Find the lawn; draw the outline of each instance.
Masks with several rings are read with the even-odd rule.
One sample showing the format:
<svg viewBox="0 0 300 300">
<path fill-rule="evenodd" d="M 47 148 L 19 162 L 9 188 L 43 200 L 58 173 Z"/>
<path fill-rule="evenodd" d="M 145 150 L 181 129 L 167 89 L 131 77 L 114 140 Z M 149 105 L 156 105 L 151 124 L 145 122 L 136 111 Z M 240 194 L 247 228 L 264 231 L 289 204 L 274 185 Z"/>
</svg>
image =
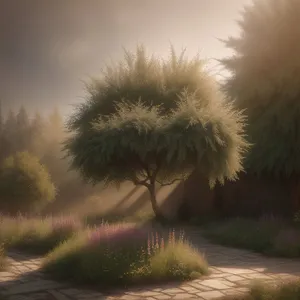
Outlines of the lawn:
<svg viewBox="0 0 300 300">
<path fill-rule="evenodd" d="M 265 255 L 283 257 L 300 257 L 300 228 L 294 224 L 272 217 L 267 218 L 262 218 L 258 220 L 254 220 L 238 218 L 218 222 L 204 226 L 204 236 L 213 242 L 215 242 L 227 246 L 242 248 L 265 254 Z"/>
<path fill-rule="evenodd" d="M 208 266 L 205 258 L 182 237 L 177 239 L 175 237 L 175 232 L 171 232 L 168 238 L 164 238 L 157 233 L 151 233 L 146 228 L 122 223 L 124 224 L 106 225 L 104 224 L 96 228 L 83 230 L 69 240 L 65 242 L 51 252 L 45 259 L 43 266 L 43 270 L 55 279 L 72 281 L 81 284 L 90 284 L 104 288 L 137 284 L 159 283 L 177 280 L 182 281 L 197 278 L 208 273 Z"/>
</svg>

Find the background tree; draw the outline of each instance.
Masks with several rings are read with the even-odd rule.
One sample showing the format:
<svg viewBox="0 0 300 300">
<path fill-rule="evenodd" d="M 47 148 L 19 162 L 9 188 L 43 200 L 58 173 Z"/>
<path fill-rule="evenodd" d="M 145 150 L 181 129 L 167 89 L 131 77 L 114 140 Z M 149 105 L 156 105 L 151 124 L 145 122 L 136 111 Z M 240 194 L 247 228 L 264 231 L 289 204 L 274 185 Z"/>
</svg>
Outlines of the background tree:
<svg viewBox="0 0 300 300">
<path fill-rule="evenodd" d="M 24 106 L 21 106 L 16 116 L 16 136 L 17 134 L 16 143 L 16 147 L 15 151 L 18 152 L 24 151 L 28 150 L 28 148 L 30 140 L 30 121 L 26 110 Z"/>
<path fill-rule="evenodd" d="M 41 165 L 38 159 L 27 152 L 20 152 L 9 157 L 4 162 L 0 174 L 0 203 L 1 211 L 4 211 L 12 213 L 20 212 L 28 212 L 41 206 L 41 205 L 53 200 L 55 197 L 55 188 L 51 181 L 50 176 L 45 167 Z"/>
<path fill-rule="evenodd" d="M 42 115 L 38 112 L 36 112 L 30 124 L 29 132 L 28 151 L 41 159 L 45 154 L 47 147 L 46 143 L 47 141 L 46 132 L 46 127 L 47 125 Z"/>
<path fill-rule="evenodd" d="M 300 172 L 300 62 L 300 29 L 299 25 L 300 5 L 299 0 L 259 0 L 244 9 L 241 20 L 239 22 L 241 33 L 239 37 L 232 37 L 225 41 L 226 45 L 234 51 L 234 56 L 221 60 L 225 67 L 233 74 L 227 81 L 224 87 L 228 95 L 235 99 L 235 105 L 240 109 L 246 109 L 249 125 L 247 129 L 249 140 L 253 145 L 246 160 L 247 171 L 252 173 L 274 175 L 284 178 L 298 177 Z"/>
<path fill-rule="evenodd" d="M 8 114 L 3 126 L 3 133 L 2 131 L 3 137 L 3 149 L 1 157 L 1 161 L 7 157 L 8 156 L 16 152 L 17 146 L 17 135 L 18 137 L 17 124 L 16 117 L 15 113 L 11 110 L 9 110 Z"/>
<path fill-rule="evenodd" d="M 71 166 L 79 171 L 85 179 L 91 182 L 119 183 L 130 179 L 134 184 L 145 186 L 150 192 L 152 207 L 157 217 L 162 216 L 156 201 L 155 182 L 165 185 L 186 178 L 195 168 L 199 168 L 213 186 L 217 179 L 222 183 L 225 178 L 234 179 L 242 168 L 241 156 L 247 145 L 243 137 L 243 117 L 226 104 L 213 79 L 204 72 L 202 61 L 197 58 L 189 61 L 184 57 L 184 53 L 178 58 L 172 49 L 170 60 L 164 61 L 154 57 L 148 59 L 143 47 L 138 47 L 135 55 L 125 51 L 125 62 L 113 67 L 108 67 L 102 79 L 95 81 L 89 88 L 90 98 L 75 111 L 68 124 L 73 136 L 66 141 L 66 149 L 71 161 Z"/>
</svg>

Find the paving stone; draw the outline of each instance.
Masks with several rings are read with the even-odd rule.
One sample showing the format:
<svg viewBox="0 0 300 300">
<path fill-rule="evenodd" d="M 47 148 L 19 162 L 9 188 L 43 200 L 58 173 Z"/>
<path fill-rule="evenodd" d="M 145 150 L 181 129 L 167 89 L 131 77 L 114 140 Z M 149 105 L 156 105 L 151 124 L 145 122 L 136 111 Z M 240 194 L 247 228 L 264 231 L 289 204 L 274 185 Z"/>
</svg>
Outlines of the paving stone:
<svg viewBox="0 0 300 300">
<path fill-rule="evenodd" d="M 195 297 L 195 295 L 192 295 L 188 293 L 179 293 L 181 294 L 177 294 L 171 299 L 174 300 L 178 300 L 191 299 Z"/>
<path fill-rule="evenodd" d="M 136 292 L 127 292 L 126 294 L 131 296 L 132 294 L 132 296 L 147 297 L 151 297 L 155 296 L 160 295 L 160 292 L 157 292 L 145 290 L 144 291 Z"/>
<path fill-rule="evenodd" d="M 213 289 L 211 288 L 210 287 L 201 285 L 200 281 L 199 283 L 191 283 L 190 285 L 200 291 L 210 291 Z"/>
<path fill-rule="evenodd" d="M 245 274 L 242 276 L 248 279 L 258 279 L 265 280 L 263 279 L 269 280 L 273 278 L 269 276 L 269 275 L 261 273 L 257 274 L 255 273 L 253 274 Z"/>
<path fill-rule="evenodd" d="M 222 292 L 218 291 L 210 291 L 206 292 L 202 292 L 197 294 L 197 296 L 201 297 L 201 298 L 206 300 L 217 299 L 224 296 L 224 294 Z"/>
<path fill-rule="evenodd" d="M 162 291 L 166 294 L 174 295 L 175 294 L 181 293 L 184 291 L 178 288 L 172 288 L 170 289 L 165 289 Z"/>
<path fill-rule="evenodd" d="M 237 282 L 243 280 L 244 280 L 246 279 L 242 277 L 237 275 L 231 275 L 227 277 L 224 278 L 227 280 L 231 282 Z"/>
<path fill-rule="evenodd" d="M 47 292 L 53 296 L 55 300 L 69 300 L 70 298 L 55 290 L 47 290 L 49 291 Z"/>
<path fill-rule="evenodd" d="M 217 268 L 222 272 L 229 273 L 231 274 L 238 275 L 242 274 L 257 273 L 257 272 L 251 269 L 237 268 Z"/>
<path fill-rule="evenodd" d="M 169 295 L 160 294 L 162 295 L 158 295 L 153 298 L 156 300 L 166 300 L 171 299 L 171 296 Z"/>
<path fill-rule="evenodd" d="M 230 287 L 223 281 L 216 279 L 208 279 L 201 282 L 201 285 L 206 286 L 214 290 L 218 290 L 229 289 Z"/>
<path fill-rule="evenodd" d="M 4 271 L 2 272 L 0 272 L 0 278 L 11 277 L 14 275 L 10 272 Z"/>
<path fill-rule="evenodd" d="M 49 289 L 53 289 L 58 288 L 62 285 L 57 282 L 46 280 L 37 280 L 32 282 L 26 283 L 22 283 L 14 286 L 7 290 L 5 294 L 8 295 L 12 295 L 40 291 Z"/>
<path fill-rule="evenodd" d="M 195 293 L 199 292 L 199 289 L 198 289 L 194 287 L 188 286 L 185 286 L 181 287 L 181 289 L 189 293 Z"/>
</svg>

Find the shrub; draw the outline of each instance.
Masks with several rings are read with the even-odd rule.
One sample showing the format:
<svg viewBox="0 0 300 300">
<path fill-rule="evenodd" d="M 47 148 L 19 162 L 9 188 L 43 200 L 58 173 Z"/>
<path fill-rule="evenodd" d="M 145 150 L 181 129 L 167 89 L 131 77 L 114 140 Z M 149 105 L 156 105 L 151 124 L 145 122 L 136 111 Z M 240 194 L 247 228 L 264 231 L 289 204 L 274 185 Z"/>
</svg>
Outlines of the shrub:
<svg viewBox="0 0 300 300">
<path fill-rule="evenodd" d="M 74 281 L 80 283 L 100 285 L 104 287 L 109 287 L 117 285 L 126 285 L 136 283 L 161 282 L 162 280 L 183 279 L 189 279 L 197 274 L 199 276 L 206 273 L 208 268 L 205 259 L 185 242 L 182 240 L 176 241 L 173 234 L 165 244 L 164 239 L 158 237 L 158 235 L 150 237 L 148 231 L 131 225 L 120 224 L 118 225 L 103 225 L 97 228 L 84 231 L 62 244 L 47 256 L 43 265 L 43 269 L 55 278 Z"/>
<path fill-rule="evenodd" d="M 11 213 L 15 213 L 21 211 L 31 211 L 40 207 L 43 203 L 51 201 L 55 198 L 55 188 L 51 181 L 50 176 L 45 167 L 41 164 L 37 158 L 26 152 L 21 152 L 7 158 L 4 162 L 0 172 L 0 210 Z"/>
<path fill-rule="evenodd" d="M 64 217 L 58 217 L 54 218 L 50 217 L 44 219 L 19 217 L 17 218 L 2 218 L 0 221 L 0 241 L 6 242 L 6 247 L 20 250 L 35 254 L 44 254 L 55 248 L 57 246 L 62 242 L 69 238 L 77 231 L 81 229 L 81 223 L 75 219 Z"/>
<path fill-rule="evenodd" d="M 204 233 L 205 236 L 213 241 L 229 246 L 239 247 L 259 252 L 270 255 L 289 257 L 300 257 L 300 229 L 295 228 L 279 219 L 274 218 L 254 220 L 240 219 L 235 219 L 209 225 L 205 228 Z"/>
</svg>

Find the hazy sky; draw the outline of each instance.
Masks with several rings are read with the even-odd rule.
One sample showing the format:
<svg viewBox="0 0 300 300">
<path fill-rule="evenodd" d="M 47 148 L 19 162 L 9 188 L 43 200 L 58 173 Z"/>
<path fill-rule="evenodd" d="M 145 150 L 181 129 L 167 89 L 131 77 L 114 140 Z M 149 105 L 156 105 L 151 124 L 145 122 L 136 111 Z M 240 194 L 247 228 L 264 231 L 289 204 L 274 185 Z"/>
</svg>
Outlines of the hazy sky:
<svg viewBox="0 0 300 300">
<path fill-rule="evenodd" d="M 168 54 L 170 42 L 179 50 L 186 47 L 188 56 L 200 52 L 204 58 L 219 58 L 225 56 L 229 53 L 217 39 L 238 34 L 238 28 L 235 21 L 239 18 L 239 12 L 249 0 L 0 0 L 0 97 L 5 106 L 10 105 L 14 107 L 21 104 L 42 110 L 58 105 L 62 107 L 65 111 L 70 109 L 69 104 L 80 101 L 83 94 L 83 85 L 81 81 L 85 79 L 90 75 L 96 75 L 104 64 L 115 58 L 119 58 L 122 53 L 122 47 L 132 49 L 139 43 L 143 43 L 149 50 L 163 56 Z"/>
</svg>

